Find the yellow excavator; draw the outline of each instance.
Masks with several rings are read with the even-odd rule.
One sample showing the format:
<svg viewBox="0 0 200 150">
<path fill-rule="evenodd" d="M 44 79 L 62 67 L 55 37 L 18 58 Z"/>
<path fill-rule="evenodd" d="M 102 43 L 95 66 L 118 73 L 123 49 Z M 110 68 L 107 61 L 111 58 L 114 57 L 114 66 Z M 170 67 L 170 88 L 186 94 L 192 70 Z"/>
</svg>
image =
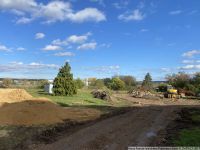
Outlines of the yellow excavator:
<svg viewBox="0 0 200 150">
<path fill-rule="evenodd" d="M 180 97 L 179 93 L 178 95 L 178 90 L 173 87 L 172 85 L 168 85 L 167 88 L 167 93 L 165 94 L 166 96 L 164 97 L 169 98 L 171 98 L 174 99 L 172 98 L 179 99 Z"/>
</svg>

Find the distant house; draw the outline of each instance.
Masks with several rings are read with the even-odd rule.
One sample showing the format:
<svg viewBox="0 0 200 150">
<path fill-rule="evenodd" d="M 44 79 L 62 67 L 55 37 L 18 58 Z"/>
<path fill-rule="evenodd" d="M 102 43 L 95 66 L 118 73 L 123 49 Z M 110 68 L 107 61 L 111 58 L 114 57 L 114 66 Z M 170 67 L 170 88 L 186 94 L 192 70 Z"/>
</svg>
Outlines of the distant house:
<svg viewBox="0 0 200 150">
<path fill-rule="evenodd" d="M 50 94 L 53 94 L 53 84 L 51 83 L 47 84 L 44 86 L 44 91 Z"/>
</svg>

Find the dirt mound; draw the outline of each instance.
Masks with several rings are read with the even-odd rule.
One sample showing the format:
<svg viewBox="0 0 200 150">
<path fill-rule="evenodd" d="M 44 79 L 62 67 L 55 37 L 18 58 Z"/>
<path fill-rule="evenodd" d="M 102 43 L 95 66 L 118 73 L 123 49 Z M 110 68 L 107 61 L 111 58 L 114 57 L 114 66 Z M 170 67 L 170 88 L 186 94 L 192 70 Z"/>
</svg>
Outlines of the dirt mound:
<svg viewBox="0 0 200 150">
<path fill-rule="evenodd" d="M 90 93 L 92 94 L 94 98 L 98 98 L 104 100 L 111 100 L 110 94 L 111 95 L 108 91 L 99 90 L 95 90 Z"/>
<path fill-rule="evenodd" d="M 32 100 L 28 101 L 25 101 L 13 103 L 5 103 L 1 106 L 0 107 L 0 125 L 24 125 L 28 126 L 33 125 L 42 125 L 42 124 L 46 125 L 58 123 L 62 123 L 63 121 L 68 119 L 76 121 L 84 121 L 94 119 L 100 116 L 100 111 L 98 111 L 94 109 L 89 109 L 69 108 L 65 108 L 46 100 Z"/>
<path fill-rule="evenodd" d="M 34 98 L 33 97 L 23 89 L 0 89 L 0 102 L 5 102 L 9 103 L 22 101 L 30 99 Z"/>
</svg>

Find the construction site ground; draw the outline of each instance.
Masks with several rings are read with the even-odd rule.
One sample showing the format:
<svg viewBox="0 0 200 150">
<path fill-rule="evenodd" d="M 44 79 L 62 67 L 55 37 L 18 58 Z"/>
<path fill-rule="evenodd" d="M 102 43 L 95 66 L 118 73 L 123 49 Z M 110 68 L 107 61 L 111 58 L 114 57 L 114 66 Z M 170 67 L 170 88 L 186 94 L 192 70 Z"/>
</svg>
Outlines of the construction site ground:
<svg viewBox="0 0 200 150">
<path fill-rule="evenodd" d="M 160 135 L 161 132 L 166 130 L 169 124 L 178 118 L 178 113 L 185 108 L 200 108 L 200 101 L 196 100 L 185 100 L 181 99 L 177 100 L 173 99 L 148 99 L 134 98 L 127 94 L 113 94 L 111 104 L 111 106 L 105 108 L 111 110 L 110 113 L 105 115 L 98 111 L 100 109 L 96 107 L 92 109 L 90 108 L 83 109 L 78 107 L 76 108 L 67 108 L 58 106 L 55 104 L 47 100 L 37 101 L 28 96 L 32 100 L 28 101 L 24 100 L 18 103 L 4 104 L 1 107 L 0 116 L 4 119 L 0 127 L 0 149 L 27 149 L 44 150 L 89 149 L 101 149 L 118 150 L 126 149 L 130 146 L 151 146 L 159 143 L 158 137 L 166 138 Z M 36 116 L 44 117 L 46 115 L 41 115 L 38 113 L 33 113 L 34 107 L 41 111 L 43 109 L 48 112 L 48 108 L 54 109 L 54 114 L 59 113 L 61 115 L 54 115 L 53 118 L 49 117 L 54 120 L 47 125 L 43 126 L 38 124 Z M 19 124 L 19 119 L 24 118 L 19 114 L 27 114 L 30 113 L 34 119 L 35 123 L 32 127 L 30 122 L 25 120 L 24 124 Z M 127 108 L 123 108 L 112 106 L 116 101 L 121 103 L 124 101 L 131 106 Z M 2 116 L 9 111 L 10 111 L 9 115 L 10 119 Z M 15 113 L 18 117 L 13 119 L 15 122 L 10 121 Z M 71 113 L 71 115 L 66 115 L 67 111 Z M 7 126 L 3 123 L 8 123 L 11 124 Z M 58 122 L 55 118 L 60 119 Z M 17 109 L 20 105 L 21 109 Z M 12 109 L 16 110 L 12 113 Z M 102 105 L 97 107 L 103 107 Z M 55 125 L 51 124 L 55 122 Z M 29 107 L 31 108 L 29 112 Z M 74 115 L 74 120 L 72 115 Z"/>
<path fill-rule="evenodd" d="M 156 100 L 150 99 L 152 100 L 133 98 L 126 94 L 115 94 L 112 98 L 123 99 L 129 101 L 135 104 L 130 111 L 123 114 L 112 117 L 105 119 L 69 134 L 64 135 L 60 137 L 57 141 L 47 144 L 42 144 L 38 146 L 34 147 L 34 149 L 42 150 L 44 149 L 53 150 L 58 149 L 62 150 L 69 149 L 98 149 L 119 150 L 126 149 L 130 146 L 152 146 L 155 141 L 159 144 L 158 139 L 160 132 L 165 130 L 170 123 L 174 121 L 178 117 L 178 113 L 184 108 L 190 108 L 192 107 L 199 108 L 200 102 L 195 100 L 174 100 L 170 99 Z"/>
</svg>

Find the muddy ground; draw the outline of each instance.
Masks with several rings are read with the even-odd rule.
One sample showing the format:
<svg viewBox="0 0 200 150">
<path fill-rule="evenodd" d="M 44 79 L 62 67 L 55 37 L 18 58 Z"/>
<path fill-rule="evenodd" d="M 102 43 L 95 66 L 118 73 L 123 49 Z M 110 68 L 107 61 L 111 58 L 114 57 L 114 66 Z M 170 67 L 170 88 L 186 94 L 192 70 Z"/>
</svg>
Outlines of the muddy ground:
<svg viewBox="0 0 200 150">
<path fill-rule="evenodd" d="M 130 146 L 161 146 L 165 144 L 157 140 L 161 137 L 161 131 L 166 131 L 170 124 L 177 120 L 182 109 L 187 107 L 190 108 L 196 107 L 199 109 L 198 105 L 200 104 L 199 101 L 195 101 L 177 100 L 171 100 L 167 99 L 161 100 L 152 100 L 136 99 L 124 94 L 123 95 L 117 94 L 114 98 L 119 98 L 130 101 L 136 104 L 131 110 L 123 114 L 122 114 L 102 120 L 96 123 L 83 128 L 74 132 L 70 134 L 65 134 L 56 141 L 52 143 L 48 144 L 41 144 L 31 148 L 33 149 L 42 150 L 53 150 L 57 149 L 61 150 L 70 149 L 99 149 L 119 150 L 126 149 Z M 162 138 L 165 139 L 166 134 L 162 134 Z M 168 146 L 170 145 L 168 142 Z"/>
<path fill-rule="evenodd" d="M 24 137 L 24 141 L 20 143 L 15 144 L 15 149 L 47 150 L 86 149 L 99 149 L 120 150 L 127 149 L 128 146 L 160 146 L 164 145 L 171 146 L 168 139 L 170 139 L 168 135 L 170 130 L 173 131 L 173 136 L 176 131 L 172 125 L 179 117 L 183 109 L 188 108 L 194 108 L 199 109 L 200 101 L 192 100 L 172 100 L 168 99 L 158 100 L 149 99 L 151 100 L 133 98 L 126 94 L 115 94 L 113 99 L 122 99 L 129 102 L 133 104 L 131 108 L 111 108 L 113 113 L 102 116 L 98 119 L 90 121 L 79 123 L 66 120 L 65 123 L 59 124 L 55 126 L 50 127 L 25 128 L 21 127 L 21 132 L 16 132 L 11 139 L 14 139 L 9 142 L 11 143 L 16 140 L 14 137 L 18 134 L 27 133 L 27 136 Z M 1 135 L 0 137 L 0 141 L 2 141 Z M 14 147 L 10 147 L 11 149 Z"/>
</svg>

